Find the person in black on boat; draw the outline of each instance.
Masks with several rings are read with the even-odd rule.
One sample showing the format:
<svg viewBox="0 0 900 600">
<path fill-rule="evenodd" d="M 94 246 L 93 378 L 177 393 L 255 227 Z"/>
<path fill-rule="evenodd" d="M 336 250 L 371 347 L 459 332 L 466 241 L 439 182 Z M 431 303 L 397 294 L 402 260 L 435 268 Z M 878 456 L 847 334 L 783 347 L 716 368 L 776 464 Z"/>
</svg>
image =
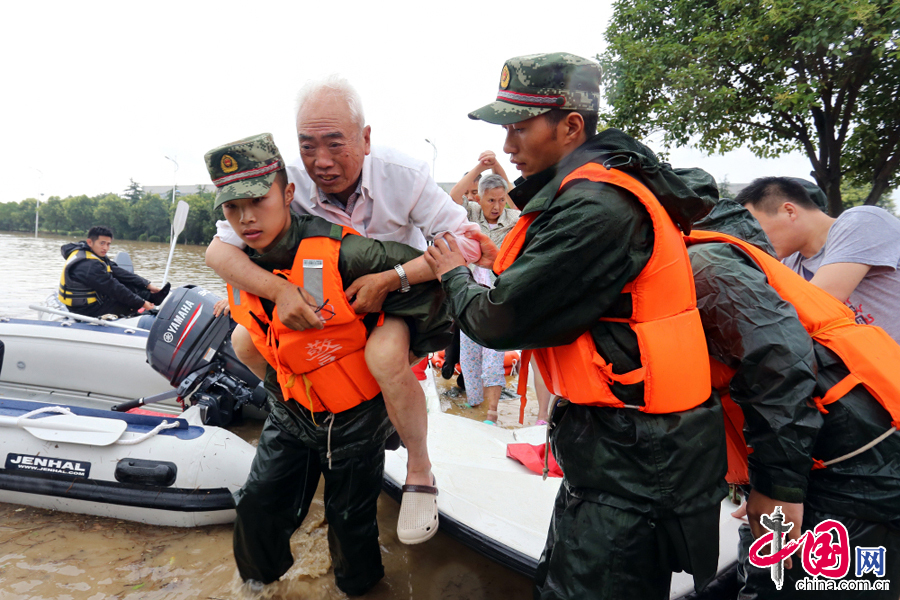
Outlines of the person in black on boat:
<svg viewBox="0 0 900 600">
<path fill-rule="evenodd" d="M 123 316 L 131 314 L 142 308 L 150 309 L 162 302 L 169 292 L 169 283 L 161 289 L 136 274 L 122 268 L 107 257 L 114 235 L 108 227 L 95 226 L 90 229 L 86 240 L 61 246 L 61 253 L 66 262 L 59 283 L 58 298 L 71 312 L 92 317 L 97 317 L 108 314 Z"/>
</svg>

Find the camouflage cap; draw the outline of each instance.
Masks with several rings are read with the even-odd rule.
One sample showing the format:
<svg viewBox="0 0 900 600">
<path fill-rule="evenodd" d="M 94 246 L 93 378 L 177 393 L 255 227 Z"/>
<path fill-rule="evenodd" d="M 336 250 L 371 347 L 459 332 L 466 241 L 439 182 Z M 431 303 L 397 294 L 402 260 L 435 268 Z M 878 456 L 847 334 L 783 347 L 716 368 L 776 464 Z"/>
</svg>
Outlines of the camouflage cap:
<svg viewBox="0 0 900 600">
<path fill-rule="evenodd" d="M 276 177 L 277 171 L 284 169 L 285 165 L 271 134 L 265 133 L 220 146 L 206 153 L 205 161 L 213 183 L 217 189 L 214 208 L 218 208 L 222 203 L 231 200 L 262 197 L 268 192 Z"/>
<path fill-rule="evenodd" d="M 599 112 L 599 85 L 601 70 L 597 63 L 568 53 L 550 53 L 517 57 L 507 60 L 502 69 L 498 93 L 496 101 L 470 113 L 469 118 L 502 125 L 513 124 L 540 115 L 555 108 Z"/>
</svg>

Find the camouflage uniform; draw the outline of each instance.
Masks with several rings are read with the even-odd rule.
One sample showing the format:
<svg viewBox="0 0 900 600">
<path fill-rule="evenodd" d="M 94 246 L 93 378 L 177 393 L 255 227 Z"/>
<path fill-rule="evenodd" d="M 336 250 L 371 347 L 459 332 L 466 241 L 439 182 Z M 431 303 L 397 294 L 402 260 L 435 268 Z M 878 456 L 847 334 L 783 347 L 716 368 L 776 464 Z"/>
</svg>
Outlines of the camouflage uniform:
<svg viewBox="0 0 900 600">
<path fill-rule="evenodd" d="M 667 599 L 672 571 L 692 572 L 697 588 L 703 588 L 717 572 L 719 505 L 725 494 L 725 440 L 720 406 L 713 398 L 692 409 L 678 413 L 660 414 L 563 402 L 553 413 L 550 436 L 553 451 L 565 475 L 556 502 L 546 545 L 535 576 L 536 599 Z M 533 215 L 520 255 L 498 278 L 490 292 L 473 282 L 468 268 L 455 268 L 441 278 L 459 327 L 481 345 L 497 349 L 549 347 L 568 344 L 587 331 L 601 354 L 620 374 L 641 367 L 637 338 L 627 323 L 598 320 L 603 317 L 626 320 L 631 314 L 630 296 L 621 293 L 624 286 L 642 271 L 652 254 L 653 229 L 649 214 L 633 195 L 613 185 L 577 180 L 559 190 L 565 176 L 586 163 L 613 164 L 646 185 L 683 230 L 710 209 L 713 199 L 692 189 L 682 174 L 659 162 L 650 150 L 618 130 L 609 129 L 593 136 L 555 165 L 518 182 L 510 195 L 524 216 Z M 556 108 L 595 113 L 599 102 L 599 67 L 593 62 L 567 54 L 525 56 L 509 60 L 502 70 L 498 101 L 471 113 L 470 117 L 503 124 L 517 123 Z M 611 386 L 614 394 L 627 405 L 643 404 L 643 384 Z"/>
<path fill-rule="evenodd" d="M 269 583 L 278 580 L 293 564 L 289 538 L 304 521 L 321 477 L 325 482 L 324 500 L 330 551 L 337 587 L 349 595 L 363 595 L 385 575 L 378 541 L 377 504 L 383 477 L 385 441 L 394 431 L 381 394 L 337 415 L 323 412 L 313 414 L 293 400 L 284 402 L 272 367 L 268 368 L 265 384 L 270 396 L 270 410 L 247 481 L 235 494 L 236 513 L 233 550 L 242 579 Z M 206 155 L 207 166 L 217 190 L 215 205 L 244 198 L 265 196 L 284 164 L 269 134 L 265 134 L 216 148 Z M 424 354 L 445 347 L 450 339 L 450 319 L 437 281 L 413 286 L 407 294 L 390 293 L 384 302 L 383 311 L 406 319 L 411 331 L 411 349 Z M 382 271 L 420 256 L 421 252 L 405 245 L 348 235 L 342 239 L 338 267 L 344 288 L 361 275 Z M 251 260 L 265 270 L 290 269 L 301 241 L 307 237 L 328 236 L 335 226 L 316 216 L 292 214 L 290 228 L 265 254 L 246 248 Z M 261 298 L 262 305 L 271 319 L 275 303 Z"/>
</svg>

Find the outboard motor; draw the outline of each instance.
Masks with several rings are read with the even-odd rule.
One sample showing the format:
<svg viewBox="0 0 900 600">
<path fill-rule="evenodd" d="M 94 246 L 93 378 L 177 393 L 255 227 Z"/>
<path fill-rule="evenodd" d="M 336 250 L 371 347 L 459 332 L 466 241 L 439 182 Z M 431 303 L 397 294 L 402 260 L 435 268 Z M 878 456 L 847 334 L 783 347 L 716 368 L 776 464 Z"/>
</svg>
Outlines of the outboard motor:
<svg viewBox="0 0 900 600">
<path fill-rule="evenodd" d="M 262 409 L 265 405 L 267 396 L 260 380 L 236 358 L 229 338 L 234 325 L 231 319 L 224 317 L 216 318 L 213 313 L 218 297 L 202 288 L 189 285 L 171 291 L 158 313 L 149 333 L 146 351 L 150 366 L 169 380 L 175 391 L 117 406 L 116 410 L 125 410 L 166 397 L 178 396 L 183 402 L 189 400 L 191 405 L 200 405 L 204 424 L 217 426 L 227 426 L 247 403 Z"/>
</svg>

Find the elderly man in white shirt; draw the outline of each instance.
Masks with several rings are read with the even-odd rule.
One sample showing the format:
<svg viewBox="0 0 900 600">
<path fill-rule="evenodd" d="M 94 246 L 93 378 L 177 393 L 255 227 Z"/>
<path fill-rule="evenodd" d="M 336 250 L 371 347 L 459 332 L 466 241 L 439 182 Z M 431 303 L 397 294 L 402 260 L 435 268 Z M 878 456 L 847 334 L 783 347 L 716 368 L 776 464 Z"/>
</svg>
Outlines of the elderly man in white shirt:
<svg viewBox="0 0 900 600">
<path fill-rule="evenodd" d="M 376 240 L 401 242 L 425 251 L 427 241 L 444 232 L 450 232 L 468 248 L 467 258 L 474 263 L 480 256 L 481 233 L 468 221 L 466 211 L 441 190 L 429 175 L 428 164 L 388 148 L 371 148 L 370 127 L 366 126 L 359 96 L 346 80 L 333 76 L 322 81 L 308 83 L 300 93 L 297 124 L 301 158 L 286 169 L 289 179 L 296 187 L 292 208 L 300 214 L 312 214 L 354 229 L 362 235 Z M 434 535 L 437 529 L 436 489 L 426 445 L 427 416 L 423 392 L 409 366 L 409 330 L 403 320 L 390 317 L 370 335 L 366 350 L 367 366 L 381 387 L 389 415 L 408 451 L 408 471 L 398 525 L 398 538 L 405 543 L 422 543 Z M 254 265 L 238 246 L 243 245 L 226 221 L 219 221 L 217 235 L 206 251 L 206 263 L 229 284 L 275 302 L 280 320 L 293 329 L 323 328 L 323 320 L 289 282 Z M 358 313 L 379 311 L 387 293 L 435 278 L 422 256 L 386 272 L 364 276 L 351 284 L 346 293 Z M 239 357 L 258 374 L 265 374 L 265 362 L 250 341 L 248 333 L 238 326 L 232 339 Z"/>
</svg>

